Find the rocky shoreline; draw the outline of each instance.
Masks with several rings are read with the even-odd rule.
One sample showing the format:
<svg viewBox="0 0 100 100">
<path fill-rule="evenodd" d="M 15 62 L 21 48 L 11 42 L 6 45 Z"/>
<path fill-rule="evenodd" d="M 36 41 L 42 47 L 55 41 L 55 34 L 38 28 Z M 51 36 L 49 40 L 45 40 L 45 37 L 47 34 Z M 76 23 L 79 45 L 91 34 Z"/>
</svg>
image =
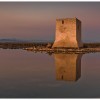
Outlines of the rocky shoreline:
<svg viewBox="0 0 100 100">
<path fill-rule="evenodd" d="M 72 48 L 68 49 L 64 48 L 66 49 L 56 48 L 57 49 L 53 48 L 35 48 L 31 47 L 29 48 L 23 48 L 24 50 L 36 52 L 41 52 L 54 53 L 77 53 L 75 54 L 82 53 L 89 53 L 100 52 L 100 48 L 73 48 L 71 49 Z"/>
<path fill-rule="evenodd" d="M 91 43 L 89 44 L 90 43 L 86 44 L 85 42 L 83 48 L 52 48 L 53 43 L 0 43 L 0 48 L 7 49 L 21 49 L 29 51 L 38 52 L 45 52 L 50 54 L 55 53 L 77 53 L 75 54 L 82 53 L 91 53 L 100 52 L 100 43 Z"/>
</svg>

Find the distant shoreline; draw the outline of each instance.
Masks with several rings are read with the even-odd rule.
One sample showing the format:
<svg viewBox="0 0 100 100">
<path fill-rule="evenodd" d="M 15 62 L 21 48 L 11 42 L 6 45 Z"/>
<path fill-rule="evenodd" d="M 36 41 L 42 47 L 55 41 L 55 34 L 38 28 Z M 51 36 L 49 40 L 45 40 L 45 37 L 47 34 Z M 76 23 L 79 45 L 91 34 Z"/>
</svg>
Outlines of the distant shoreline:
<svg viewBox="0 0 100 100">
<path fill-rule="evenodd" d="M 87 53 L 96 52 L 100 52 L 100 43 L 84 43 L 84 46 L 81 48 L 52 48 L 53 43 L 46 43 L 48 42 L 40 43 L 18 43 L 10 42 L 12 43 L 8 42 L 9 43 L 6 42 L 4 43 L 0 43 L 0 48 L 7 49 L 20 49 L 36 52 L 40 52 L 55 53 Z"/>
</svg>

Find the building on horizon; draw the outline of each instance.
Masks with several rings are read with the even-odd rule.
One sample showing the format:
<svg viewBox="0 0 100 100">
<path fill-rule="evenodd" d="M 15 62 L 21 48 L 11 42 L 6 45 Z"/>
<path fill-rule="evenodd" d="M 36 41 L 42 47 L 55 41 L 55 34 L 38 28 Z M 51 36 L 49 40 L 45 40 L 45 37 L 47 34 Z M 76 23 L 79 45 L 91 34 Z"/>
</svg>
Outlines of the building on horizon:
<svg viewBox="0 0 100 100">
<path fill-rule="evenodd" d="M 83 44 L 81 38 L 81 21 L 76 18 L 66 18 L 64 19 L 56 19 L 56 31 L 55 40 L 53 46 L 52 45 L 53 48 L 60 47 L 74 48 L 78 48 L 83 47 Z"/>
</svg>

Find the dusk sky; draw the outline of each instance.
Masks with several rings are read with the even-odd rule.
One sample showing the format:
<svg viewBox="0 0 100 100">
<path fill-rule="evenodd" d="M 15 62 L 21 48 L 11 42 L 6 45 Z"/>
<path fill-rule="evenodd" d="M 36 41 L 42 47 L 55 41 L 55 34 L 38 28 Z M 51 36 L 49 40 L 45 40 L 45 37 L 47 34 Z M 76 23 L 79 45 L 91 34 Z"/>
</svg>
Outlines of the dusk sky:
<svg viewBox="0 0 100 100">
<path fill-rule="evenodd" d="M 55 35 L 55 31 L 56 23 L 55 23 L 57 18 L 71 18 L 76 17 L 80 20 L 82 21 L 82 41 L 85 42 L 100 42 L 100 2 L 88 2 L 80 2 L 82 3 L 75 2 L 77 3 L 71 2 L 33 2 L 27 3 L 29 2 L 13 2 L 15 3 L 8 2 L 10 3 L 4 2 L 0 2 L 0 38 L 15 38 L 22 39 L 41 40 L 54 40 Z"/>
</svg>

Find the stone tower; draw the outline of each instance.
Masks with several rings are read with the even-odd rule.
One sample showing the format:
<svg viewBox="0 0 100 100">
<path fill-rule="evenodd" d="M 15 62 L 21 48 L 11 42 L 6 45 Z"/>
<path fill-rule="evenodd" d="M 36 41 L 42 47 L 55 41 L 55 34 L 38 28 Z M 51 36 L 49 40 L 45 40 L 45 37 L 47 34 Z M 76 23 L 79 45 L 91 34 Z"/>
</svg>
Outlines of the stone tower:
<svg viewBox="0 0 100 100">
<path fill-rule="evenodd" d="M 61 47 L 74 48 L 78 48 L 83 46 L 81 39 L 81 21 L 76 18 L 67 18 L 65 19 L 57 19 L 56 22 L 56 33 L 55 40 L 53 46 L 53 48 L 57 47 Z"/>
</svg>

